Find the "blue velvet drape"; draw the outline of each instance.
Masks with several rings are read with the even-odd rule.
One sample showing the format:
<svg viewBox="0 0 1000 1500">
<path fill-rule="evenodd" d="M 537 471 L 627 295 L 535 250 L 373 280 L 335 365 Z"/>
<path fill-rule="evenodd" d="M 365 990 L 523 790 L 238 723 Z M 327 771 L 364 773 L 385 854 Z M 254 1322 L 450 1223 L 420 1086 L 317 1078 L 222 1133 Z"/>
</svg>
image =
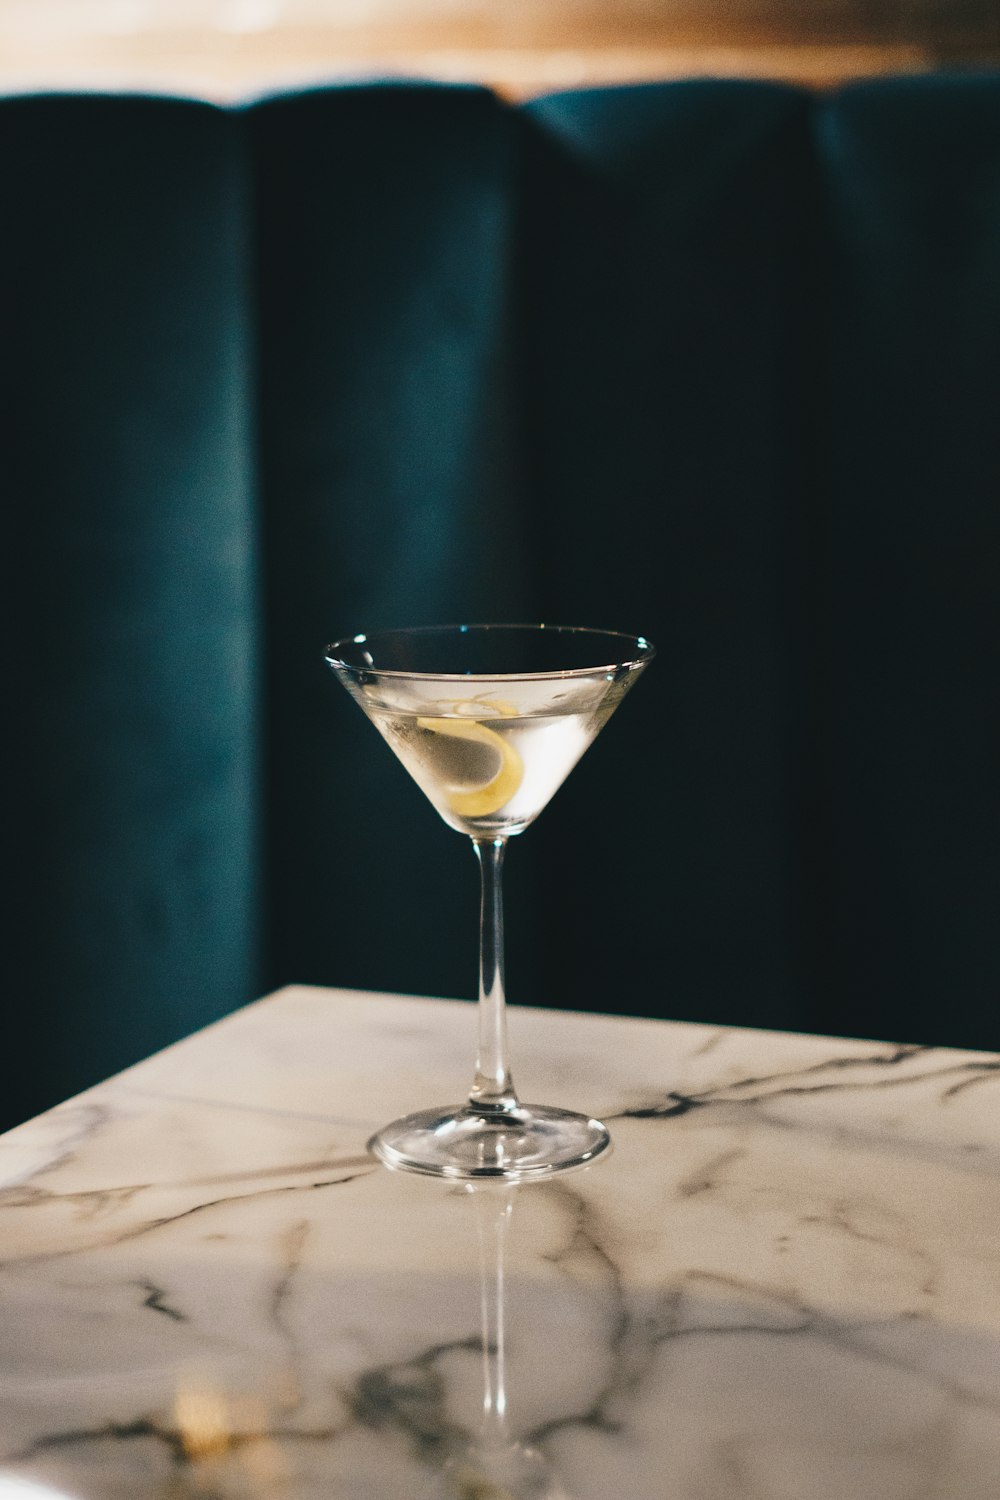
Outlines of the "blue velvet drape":
<svg viewBox="0 0 1000 1500">
<path fill-rule="evenodd" d="M 644 631 L 661 649 L 646 679 L 508 862 L 510 994 L 536 1003 L 1000 1047 L 998 706 L 1000 79 L 981 77 L 882 80 L 821 97 L 773 84 L 692 82 L 557 95 L 514 110 L 480 89 L 396 84 L 326 88 L 229 111 L 177 100 L 51 96 L 0 101 L 0 456 L 8 706 L 3 785 L 6 866 L 2 958 L 9 994 L 2 1118 L 19 1119 L 280 982 L 299 980 L 460 995 L 474 990 L 476 885 L 472 856 L 441 824 L 321 664 L 326 640 L 359 629 L 475 618 L 544 619 Z"/>
</svg>

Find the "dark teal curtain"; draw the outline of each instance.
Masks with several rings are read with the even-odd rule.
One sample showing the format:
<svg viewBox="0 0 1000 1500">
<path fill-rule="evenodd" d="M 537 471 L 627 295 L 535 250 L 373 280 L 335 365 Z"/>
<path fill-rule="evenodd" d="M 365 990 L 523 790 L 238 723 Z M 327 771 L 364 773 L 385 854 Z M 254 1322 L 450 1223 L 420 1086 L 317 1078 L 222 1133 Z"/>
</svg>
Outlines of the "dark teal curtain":
<svg viewBox="0 0 1000 1500">
<path fill-rule="evenodd" d="M 821 244 L 825 268 L 823 479 L 814 499 L 820 632 L 814 657 L 819 688 L 815 862 L 824 866 L 827 887 L 816 963 L 823 1001 L 814 1019 L 830 1030 L 999 1047 L 997 913 L 1000 896 L 1000 681 L 996 668 L 1000 614 L 1000 79 L 971 77 L 887 81 L 846 91 L 816 105 L 814 126 L 825 214 Z"/>
<path fill-rule="evenodd" d="M 321 663 L 326 641 L 365 628 L 478 619 L 540 619 L 644 631 L 661 657 L 508 862 L 511 995 L 534 1003 L 998 1047 L 998 706 L 1000 79 L 983 77 L 882 80 L 823 96 L 771 84 L 692 82 L 561 94 L 515 110 L 480 89 L 399 83 L 319 89 L 228 111 L 176 100 L 50 96 L 0 102 L 3 601 L 9 709 L 2 778 L 7 857 L 2 942 L 11 998 L 1 1114 L 9 1122 L 66 1095 L 278 983 L 297 980 L 462 996 L 475 992 L 477 879 L 470 851 L 441 823 Z"/>
<path fill-rule="evenodd" d="M 7 986 L 0 1115 L 7 1124 L 57 1100 L 249 999 L 257 986 L 258 645 L 262 629 L 256 583 L 247 179 L 240 121 L 217 110 L 174 101 L 54 97 L 6 100 L 0 107 L 0 177 L 3 183 L 0 491 L 2 495 L 8 768 L 3 781 L 7 898 L 3 904 L 2 960 Z"/>
</svg>

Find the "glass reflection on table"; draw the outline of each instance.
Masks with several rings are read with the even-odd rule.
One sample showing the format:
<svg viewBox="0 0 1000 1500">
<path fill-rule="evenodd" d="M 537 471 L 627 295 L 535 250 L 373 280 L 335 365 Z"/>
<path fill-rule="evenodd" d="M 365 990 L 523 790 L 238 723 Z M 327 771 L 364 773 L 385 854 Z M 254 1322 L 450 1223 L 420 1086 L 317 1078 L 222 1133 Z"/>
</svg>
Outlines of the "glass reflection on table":
<svg viewBox="0 0 1000 1500">
<path fill-rule="evenodd" d="M 506 1345 L 506 1255 L 517 1195 L 533 1189 L 508 1184 L 503 1186 L 470 1185 L 466 1190 L 474 1200 L 479 1248 L 481 1344 L 483 1394 L 481 1423 L 478 1432 L 455 1444 L 444 1469 L 447 1496 L 456 1500 L 571 1500 L 545 1453 L 517 1437 L 511 1430 L 508 1399 Z"/>
</svg>

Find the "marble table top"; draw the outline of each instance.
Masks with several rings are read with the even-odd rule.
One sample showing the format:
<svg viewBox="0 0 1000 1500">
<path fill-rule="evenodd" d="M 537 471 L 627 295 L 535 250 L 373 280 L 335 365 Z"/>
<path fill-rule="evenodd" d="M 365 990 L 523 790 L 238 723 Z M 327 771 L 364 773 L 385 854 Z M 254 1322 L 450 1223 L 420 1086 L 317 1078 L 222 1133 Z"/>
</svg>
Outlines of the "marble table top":
<svg viewBox="0 0 1000 1500">
<path fill-rule="evenodd" d="M 0 1500 L 135 1500 L 139 1497 L 290 1500 L 792 1500 L 994 1500 L 1000 1488 L 1000 1058 L 988 1055 L 513 1008 L 511 1053 L 523 1098 L 594 1112 L 611 1125 L 615 1149 L 586 1169 L 515 1188 L 467 1187 L 387 1171 L 365 1155 L 370 1131 L 397 1114 L 464 1096 L 476 1043 L 471 1005 L 295 987 L 264 1000 L 0 1139 Z"/>
</svg>

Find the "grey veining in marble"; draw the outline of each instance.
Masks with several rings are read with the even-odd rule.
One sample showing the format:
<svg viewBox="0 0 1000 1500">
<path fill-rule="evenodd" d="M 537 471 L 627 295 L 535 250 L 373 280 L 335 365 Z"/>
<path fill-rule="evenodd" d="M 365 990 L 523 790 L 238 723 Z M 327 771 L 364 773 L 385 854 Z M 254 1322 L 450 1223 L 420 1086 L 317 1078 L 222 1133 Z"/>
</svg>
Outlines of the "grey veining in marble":
<svg viewBox="0 0 1000 1500">
<path fill-rule="evenodd" d="M 470 1190 L 377 1168 L 364 1152 L 371 1130 L 394 1115 L 463 1097 L 475 1046 L 471 1006 L 299 988 L 282 992 L 0 1139 L 0 1500 L 215 1497 L 219 1500 L 612 1500 L 993 1500 L 1000 1489 L 1000 1059 L 988 1055 L 514 1010 L 511 1045 L 522 1095 L 598 1114 L 612 1126 L 615 1150 L 586 1170 L 522 1188 Z"/>
</svg>

